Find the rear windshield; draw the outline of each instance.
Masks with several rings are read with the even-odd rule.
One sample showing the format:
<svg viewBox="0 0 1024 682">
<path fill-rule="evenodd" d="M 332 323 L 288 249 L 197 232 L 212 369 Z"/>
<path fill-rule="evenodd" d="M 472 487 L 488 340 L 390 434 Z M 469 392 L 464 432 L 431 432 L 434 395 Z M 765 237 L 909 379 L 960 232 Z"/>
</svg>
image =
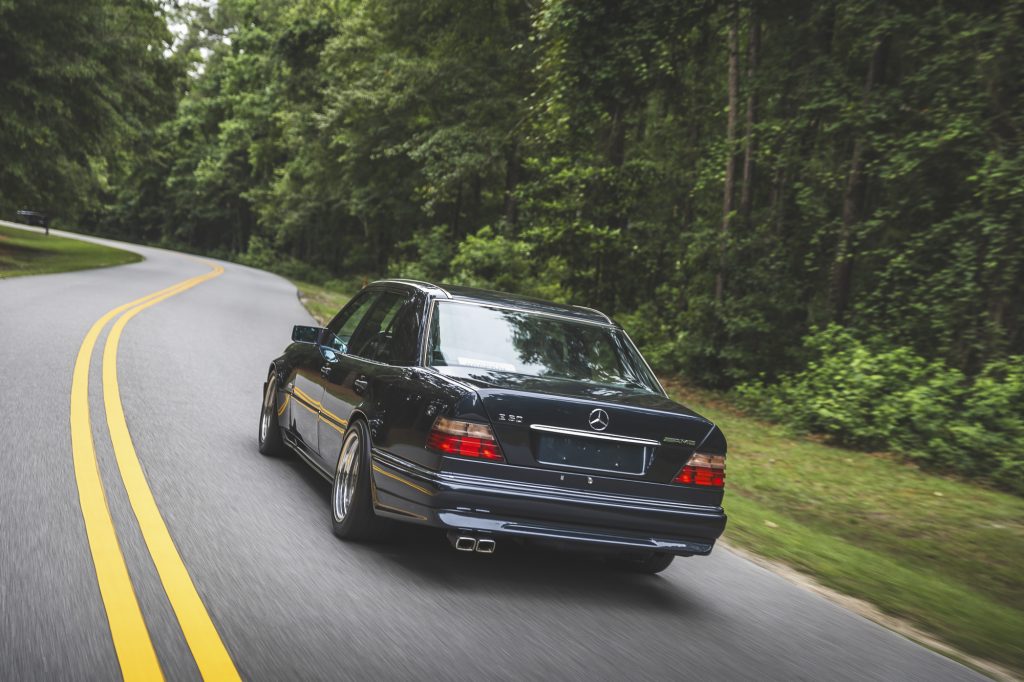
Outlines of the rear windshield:
<svg viewBox="0 0 1024 682">
<path fill-rule="evenodd" d="M 631 387 L 661 393 L 656 381 L 637 352 L 622 331 L 613 327 L 531 312 L 452 301 L 439 301 L 432 317 L 427 363 L 434 367 L 454 366 L 521 375 L 574 380 L 606 385 Z"/>
</svg>

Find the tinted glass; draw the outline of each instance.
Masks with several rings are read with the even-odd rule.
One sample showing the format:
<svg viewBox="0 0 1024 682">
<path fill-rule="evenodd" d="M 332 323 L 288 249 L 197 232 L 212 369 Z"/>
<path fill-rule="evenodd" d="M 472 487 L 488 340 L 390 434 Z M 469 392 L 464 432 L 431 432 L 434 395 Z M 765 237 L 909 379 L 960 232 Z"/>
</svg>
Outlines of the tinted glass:
<svg viewBox="0 0 1024 682">
<path fill-rule="evenodd" d="M 332 338 L 325 344 L 338 350 L 343 350 L 337 340 L 339 340 L 350 346 L 350 340 L 369 310 L 384 292 L 379 291 L 365 292 L 360 294 L 334 318 L 327 328 L 338 338 Z"/>
<path fill-rule="evenodd" d="M 362 321 L 351 335 L 348 342 L 350 354 L 379 361 L 386 361 L 386 355 L 393 332 L 393 325 L 399 312 L 408 299 L 405 295 L 394 292 L 386 291 L 381 293 Z"/>
<path fill-rule="evenodd" d="M 417 364 L 420 335 L 420 314 L 421 305 L 414 301 L 409 301 L 401 310 L 392 323 L 387 349 L 381 360 L 393 365 L 409 366 Z"/>
<path fill-rule="evenodd" d="M 447 302 L 438 302 L 432 321 L 428 359 L 430 365 L 469 367 L 498 372 L 575 380 L 607 385 L 636 387 L 660 392 L 642 360 L 620 330 L 608 326 L 538 314 L 494 307 Z"/>
</svg>

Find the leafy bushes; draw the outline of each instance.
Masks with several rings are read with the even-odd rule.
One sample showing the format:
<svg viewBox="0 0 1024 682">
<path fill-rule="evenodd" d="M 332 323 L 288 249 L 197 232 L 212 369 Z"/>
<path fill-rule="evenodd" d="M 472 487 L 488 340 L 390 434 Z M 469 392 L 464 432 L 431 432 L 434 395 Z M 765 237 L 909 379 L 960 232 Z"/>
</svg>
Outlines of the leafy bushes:
<svg viewBox="0 0 1024 682">
<path fill-rule="evenodd" d="M 566 264 L 557 257 L 544 257 L 540 247 L 526 240 L 507 237 L 488 225 L 455 244 L 451 242 L 449 229 L 445 226 L 437 226 L 400 246 L 408 254 L 391 269 L 390 275 L 517 293 L 555 301 L 565 301 L 565 295 L 558 282 L 565 277 Z"/>
<path fill-rule="evenodd" d="M 294 257 L 282 253 L 270 239 L 257 235 L 252 235 L 249 240 L 247 250 L 235 256 L 234 260 L 244 265 L 274 272 L 290 279 L 311 282 L 322 283 L 330 279 L 329 274 L 322 268 L 301 261 Z"/>
<path fill-rule="evenodd" d="M 782 377 L 777 384 L 750 382 L 736 388 L 743 402 L 758 412 L 807 431 L 823 433 L 839 443 L 858 448 L 896 450 L 925 467 L 986 479 L 1024 495 L 1024 356 L 990 362 L 972 379 L 938 361 L 928 361 L 905 347 L 892 347 L 880 341 L 863 341 L 835 324 L 806 336 L 804 344 L 812 359 L 802 371 Z"/>
<path fill-rule="evenodd" d="M 662 303 L 667 299 L 663 292 L 667 287 L 663 285 L 656 290 L 651 300 L 643 303 L 633 312 L 616 314 L 615 318 L 627 331 L 638 346 L 653 369 L 660 374 L 674 374 L 683 372 L 689 377 L 695 374 L 690 372 L 691 364 L 686 352 L 692 339 L 679 322 L 679 315 L 672 308 L 670 303 Z"/>
</svg>

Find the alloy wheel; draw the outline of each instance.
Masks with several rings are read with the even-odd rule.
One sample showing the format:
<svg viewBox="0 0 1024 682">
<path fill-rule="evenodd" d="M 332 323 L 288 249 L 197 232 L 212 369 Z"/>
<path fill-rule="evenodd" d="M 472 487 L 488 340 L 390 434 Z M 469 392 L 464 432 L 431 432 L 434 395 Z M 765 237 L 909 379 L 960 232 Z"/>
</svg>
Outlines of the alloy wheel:
<svg viewBox="0 0 1024 682">
<path fill-rule="evenodd" d="M 270 429 L 270 421 L 273 417 L 272 412 L 273 399 L 276 387 L 276 377 L 272 377 L 268 382 L 267 389 L 263 403 L 261 412 L 259 438 L 261 443 L 265 442 Z"/>
<path fill-rule="evenodd" d="M 338 462 L 336 471 L 333 495 L 333 511 L 335 521 L 339 523 L 343 521 L 351 508 L 358 478 L 361 440 L 357 431 L 353 430 L 345 440 Z"/>
</svg>

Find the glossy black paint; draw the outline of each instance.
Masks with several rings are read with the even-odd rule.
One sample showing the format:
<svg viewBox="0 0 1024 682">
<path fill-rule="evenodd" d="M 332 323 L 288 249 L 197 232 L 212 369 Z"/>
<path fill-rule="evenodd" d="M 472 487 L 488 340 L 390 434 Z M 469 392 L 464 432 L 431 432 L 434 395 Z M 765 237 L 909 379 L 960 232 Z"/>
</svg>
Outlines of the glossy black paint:
<svg viewBox="0 0 1024 682">
<path fill-rule="evenodd" d="M 594 310 L 485 291 L 399 280 L 372 283 L 348 304 L 315 342 L 295 341 L 270 366 L 278 378 L 279 421 L 286 443 L 327 479 L 332 479 L 345 430 L 356 418 L 367 421 L 372 439 L 373 502 L 377 514 L 405 521 L 488 534 L 588 544 L 623 550 L 654 550 L 683 555 L 708 554 L 725 526 L 721 490 L 670 483 L 693 451 L 726 455 L 727 444 L 720 430 L 704 418 L 660 393 L 458 367 L 433 368 L 424 365 L 426 334 L 435 301 L 448 299 L 505 307 L 615 326 L 609 318 Z M 648 441 L 649 455 L 643 471 L 635 474 L 565 467 L 536 460 L 537 439 L 552 430 L 597 435 L 587 422 L 595 407 L 605 410 L 610 424 L 599 435 Z M 382 291 L 401 296 L 399 340 L 385 339 L 385 343 L 410 349 L 395 359 L 375 348 L 377 359 L 340 351 L 332 330 L 366 296 Z M 429 430 L 438 415 L 491 424 L 505 458 L 503 464 L 443 455 L 425 447 Z"/>
</svg>

